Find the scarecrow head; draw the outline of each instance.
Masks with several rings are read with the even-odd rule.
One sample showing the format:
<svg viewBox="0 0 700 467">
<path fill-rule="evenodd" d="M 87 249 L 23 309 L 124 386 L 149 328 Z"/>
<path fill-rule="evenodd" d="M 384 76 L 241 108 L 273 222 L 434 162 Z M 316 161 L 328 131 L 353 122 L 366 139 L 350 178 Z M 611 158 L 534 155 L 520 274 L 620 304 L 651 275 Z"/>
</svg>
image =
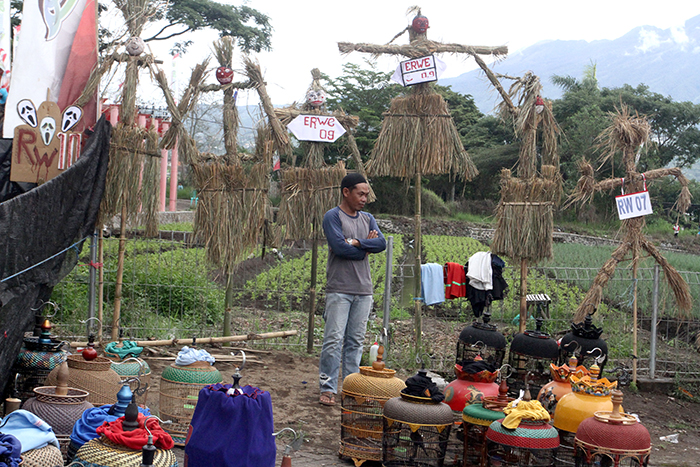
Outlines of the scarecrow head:
<svg viewBox="0 0 700 467">
<path fill-rule="evenodd" d="M 231 83 L 233 79 L 234 73 L 232 69 L 228 67 L 224 66 L 219 66 L 216 71 L 216 78 L 221 85 L 222 85 Z"/>
<path fill-rule="evenodd" d="M 429 27 L 429 22 L 428 18 L 419 13 L 412 21 L 412 29 L 417 33 L 422 34 L 426 32 Z"/>
<path fill-rule="evenodd" d="M 306 102 L 312 107 L 316 108 L 321 107 L 325 103 L 327 96 L 325 91 L 321 89 L 310 89 L 306 95 Z"/>
</svg>

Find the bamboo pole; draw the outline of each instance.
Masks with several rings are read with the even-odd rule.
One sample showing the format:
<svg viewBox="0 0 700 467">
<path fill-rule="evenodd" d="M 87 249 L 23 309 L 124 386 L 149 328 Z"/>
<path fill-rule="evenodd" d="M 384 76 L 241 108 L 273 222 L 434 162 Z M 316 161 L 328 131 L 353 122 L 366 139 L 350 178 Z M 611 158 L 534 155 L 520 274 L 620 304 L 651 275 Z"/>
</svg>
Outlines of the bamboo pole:
<svg viewBox="0 0 700 467">
<path fill-rule="evenodd" d="M 145 341 L 136 341 L 136 345 L 142 347 L 148 347 L 174 345 L 191 345 L 196 342 L 197 345 L 206 344 L 230 342 L 236 342 L 252 340 L 262 340 L 276 338 L 285 338 L 299 334 L 298 330 L 289 330 L 285 331 L 279 331 L 259 334 L 251 333 L 246 335 L 242 335 L 219 337 L 199 338 L 195 339 L 190 338 L 184 339 L 180 339 Z M 71 348 L 85 347 L 89 343 L 85 342 L 70 342 Z"/>
<path fill-rule="evenodd" d="M 227 276 L 225 298 L 225 307 L 223 329 L 223 336 L 231 336 L 231 311 L 233 300 L 233 276 L 230 272 Z"/>
<path fill-rule="evenodd" d="M 422 301 L 420 300 L 421 294 L 421 202 L 422 181 L 421 175 L 419 170 L 415 177 L 415 231 L 414 235 L 415 255 L 415 274 L 414 313 L 414 321 L 416 341 L 416 352 L 419 353 L 422 347 Z"/>
<path fill-rule="evenodd" d="M 311 277 L 309 293 L 309 307 L 307 345 L 307 353 L 312 353 L 313 351 L 315 319 L 316 297 L 318 252 L 318 229 L 317 222 L 312 222 L 312 240 Z"/>
<path fill-rule="evenodd" d="M 523 258 L 522 257 L 520 267 L 520 317 L 519 332 L 522 333 L 526 330 L 527 318 L 527 271 L 528 273 L 527 264 L 527 259 Z"/>
<path fill-rule="evenodd" d="M 633 351 L 632 366 L 633 372 L 632 377 L 632 381 L 636 386 L 637 382 L 638 338 L 638 327 L 637 323 L 638 317 L 638 310 L 637 295 L 638 291 L 637 282 L 637 261 L 633 259 Z M 635 249 L 635 257 L 638 253 Z"/>
<path fill-rule="evenodd" d="M 111 339 L 114 341 L 118 340 L 119 336 L 119 327 L 123 279 L 124 261 L 126 245 L 127 196 L 125 191 L 122 197 L 122 203 L 120 225 L 120 236 L 118 254 L 118 260 L 116 280 L 114 309 L 112 322 Z"/>
<path fill-rule="evenodd" d="M 103 246 L 104 239 L 102 226 L 98 227 L 99 232 L 98 237 L 98 263 L 101 265 L 98 272 L 98 336 L 97 341 L 101 344 L 103 337 L 103 332 L 102 325 L 103 321 L 104 299 L 104 244 Z"/>
</svg>

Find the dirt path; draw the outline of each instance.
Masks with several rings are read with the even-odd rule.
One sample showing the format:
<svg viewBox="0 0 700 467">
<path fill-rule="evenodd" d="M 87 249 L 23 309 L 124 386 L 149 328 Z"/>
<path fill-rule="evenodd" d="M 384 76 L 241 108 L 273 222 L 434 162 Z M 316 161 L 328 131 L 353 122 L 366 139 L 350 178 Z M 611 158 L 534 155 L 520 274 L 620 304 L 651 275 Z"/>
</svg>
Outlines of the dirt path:
<svg viewBox="0 0 700 467">
<path fill-rule="evenodd" d="M 317 381 L 318 369 L 318 357 L 295 354 L 287 351 L 276 350 L 248 354 L 262 363 L 248 363 L 242 372 L 243 376 L 241 384 L 249 384 L 270 392 L 272 396 L 275 430 L 288 427 L 305 432 L 305 441 L 300 450 L 293 455 L 293 465 L 306 466 L 354 466 L 348 459 L 339 459 L 337 455 L 340 437 L 340 407 L 326 407 L 319 405 Z M 634 394 L 625 390 L 624 406 L 627 412 L 638 414 L 651 435 L 653 446 L 650 466 L 692 467 L 700 465 L 700 435 L 697 430 L 700 425 L 700 404 L 682 401 L 661 394 L 647 393 Z M 153 371 L 152 384 L 149 394 L 148 405 L 157 412 L 159 374 L 173 360 L 156 360 L 146 358 Z M 231 376 L 235 370 L 235 363 L 219 362 L 215 365 L 222 374 L 226 383 L 231 382 Z M 679 444 L 663 443 L 658 438 L 673 433 L 679 433 Z M 283 443 L 278 443 L 277 465 L 281 462 Z M 208 349 L 213 353 L 224 353 L 224 349 Z M 182 456 L 182 449 L 177 451 Z M 404 379 L 409 375 L 401 375 Z M 374 465 L 365 463 L 369 467 Z"/>
</svg>

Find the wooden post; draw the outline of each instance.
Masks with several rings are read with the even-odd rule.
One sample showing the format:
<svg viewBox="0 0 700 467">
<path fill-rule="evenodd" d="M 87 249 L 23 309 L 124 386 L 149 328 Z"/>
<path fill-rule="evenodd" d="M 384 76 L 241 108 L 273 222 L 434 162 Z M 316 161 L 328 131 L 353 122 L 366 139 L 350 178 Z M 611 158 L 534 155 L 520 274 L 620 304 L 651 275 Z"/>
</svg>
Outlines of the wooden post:
<svg viewBox="0 0 700 467">
<path fill-rule="evenodd" d="M 527 316 L 527 297 L 526 299 L 527 291 L 527 259 L 523 258 L 521 259 L 520 270 L 521 277 L 520 280 L 520 317 L 519 332 L 522 333 L 526 330 Z"/>
<path fill-rule="evenodd" d="M 103 337 L 103 331 L 102 327 L 103 319 L 104 297 L 104 249 L 103 242 L 104 242 L 102 225 L 98 226 L 98 263 L 101 265 L 98 271 L 98 337 L 97 341 L 101 344 Z"/>
<path fill-rule="evenodd" d="M 120 236 L 118 252 L 118 260 L 116 280 L 115 291 L 114 310 L 113 314 L 111 336 L 112 341 L 115 341 L 119 339 L 119 327 L 122 291 L 124 260 L 126 246 L 127 212 L 127 197 L 125 192 L 122 197 L 122 203 L 120 225 Z"/>
<path fill-rule="evenodd" d="M 637 250 L 635 248 L 635 256 L 633 256 L 633 353 L 632 366 L 633 372 L 632 377 L 632 381 L 636 386 L 637 382 L 638 341 L 638 327 L 637 323 L 638 317 L 638 310 L 637 295 L 638 291 L 637 282 L 637 262 L 635 259 L 638 254 Z"/>
<path fill-rule="evenodd" d="M 308 328 L 307 343 L 307 353 L 312 353 L 313 351 L 315 319 L 316 297 L 317 275 L 318 251 L 318 233 L 317 222 L 312 222 L 312 248 L 311 271 L 311 276 L 309 294 Z"/>
<path fill-rule="evenodd" d="M 414 312 L 414 321 L 416 344 L 415 348 L 418 353 L 422 347 L 422 302 L 419 298 L 421 297 L 421 222 L 421 200 L 422 182 L 420 170 L 416 175 L 414 184 L 415 192 L 415 228 L 414 232 L 415 260 L 415 275 Z"/>
<path fill-rule="evenodd" d="M 229 273 L 227 275 L 225 298 L 225 307 L 223 329 L 223 336 L 231 336 L 231 312 L 233 300 L 233 274 Z"/>
</svg>

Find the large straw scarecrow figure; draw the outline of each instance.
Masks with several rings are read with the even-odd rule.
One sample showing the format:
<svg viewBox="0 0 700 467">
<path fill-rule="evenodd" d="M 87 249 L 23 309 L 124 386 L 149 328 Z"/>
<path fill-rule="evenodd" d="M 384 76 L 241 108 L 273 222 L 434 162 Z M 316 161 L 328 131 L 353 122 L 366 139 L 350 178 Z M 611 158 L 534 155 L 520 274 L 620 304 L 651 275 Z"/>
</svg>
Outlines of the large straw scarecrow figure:
<svg viewBox="0 0 700 467">
<path fill-rule="evenodd" d="M 235 97 L 237 90 L 257 87 L 252 78 L 244 82 L 233 82 L 232 66 L 234 49 L 232 37 L 224 37 L 214 42 L 214 52 L 219 65 L 216 71 L 217 85 L 204 85 L 208 60 L 193 69 L 189 84 L 179 103 L 175 104 L 162 69 L 155 71 L 157 81 L 164 93 L 173 120 L 170 128 L 163 138 L 162 147 L 168 148 L 177 144 L 193 171 L 194 181 L 199 198 L 195 218 L 195 235 L 204 242 L 209 262 L 222 268 L 226 283 L 226 291 L 223 336 L 231 335 L 231 312 L 233 305 L 233 279 L 237 265 L 249 255 L 258 244 L 269 216 L 268 203 L 269 172 L 271 164 L 271 153 L 258 137 L 255 156 L 252 161 L 244 163 L 238 152 L 237 141 L 238 119 L 235 104 Z M 223 128 L 226 153 L 220 156 L 199 153 L 194 141 L 183 125 L 184 118 L 195 105 L 201 92 L 223 91 Z"/>
<path fill-rule="evenodd" d="M 139 37 L 144 27 L 157 13 L 157 6 L 145 0 L 120 0 L 115 3 L 124 16 L 129 38 L 124 44 L 124 52 L 115 52 L 106 56 L 99 67 L 93 69 L 85 89 L 77 103 L 81 103 L 96 92 L 102 78 L 115 64 L 126 63 L 125 78 L 122 88 L 120 121 L 114 127 L 111 139 L 110 164 L 107 176 L 106 187 L 100 210 L 100 224 L 120 213 L 120 237 L 111 336 L 112 340 L 117 340 L 119 336 L 124 260 L 126 245 L 126 232 L 128 221 L 137 217 L 146 225 L 146 234 L 150 236 L 157 234 L 157 214 L 159 195 L 160 154 L 158 150 L 158 136 L 153 125 L 150 129 L 137 125 L 136 118 L 137 113 L 136 100 L 140 69 L 151 67 L 156 61 L 153 55 L 145 52 L 145 42 Z M 99 314 L 100 320 L 102 315 L 100 306 Z"/>
<path fill-rule="evenodd" d="M 399 177 L 414 180 L 415 198 L 415 315 L 416 348 L 420 350 L 422 334 L 421 302 L 417 299 L 421 294 L 420 273 L 421 253 L 421 184 L 423 175 L 449 174 L 470 180 L 476 175 L 477 171 L 462 144 L 446 103 L 442 97 L 433 90 L 429 82 L 412 85 L 405 96 L 395 97 L 383 121 L 381 131 L 373 149 L 368 170 L 370 175 Z M 427 39 L 428 19 L 415 7 L 409 10 L 409 14 L 415 13 L 412 23 L 385 45 L 338 43 L 341 53 L 356 51 L 379 55 L 383 54 L 400 55 L 413 60 L 439 53 L 464 53 L 476 57 L 480 54 L 507 55 L 507 47 L 490 47 L 440 43 Z M 394 45 L 390 43 L 407 31 L 410 43 L 406 45 Z"/>
<path fill-rule="evenodd" d="M 310 285 L 307 348 L 308 353 L 313 351 L 313 331 L 315 324 L 316 295 L 318 252 L 318 242 L 324 214 L 340 203 L 338 188 L 347 171 L 342 161 L 329 168 L 324 159 L 324 151 L 329 143 L 310 140 L 301 142 L 304 158 L 300 167 L 292 167 L 281 171 L 282 197 L 278 222 L 286 227 L 285 237 L 289 239 L 312 239 L 311 281 Z M 295 105 L 285 108 L 275 110 L 275 115 L 282 125 L 294 127 L 310 117 L 319 117 L 318 121 L 332 122 L 333 131 L 339 134 L 341 129 L 347 140 L 358 172 L 365 175 L 363 163 L 352 132 L 359 122 L 358 118 L 341 111 L 328 112 L 325 104 L 327 93 L 320 83 L 321 75 L 319 69 L 312 69 L 312 82 L 306 93 L 305 102 L 300 106 Z M 371 191 L 368 202 L 374 201 L 374 195 Z M 335 120 L 327 120 L 330 116 Z"/>
<path fill-rule="evenodd" d="M 527 279 L 528 265 L 552 257 L 553 212 L 561 197 L 562 189 L 557 142 L 559 131 L 551 109 L 551 103 L 541 98 L 542 86 L 538 77 L 529 72 L 522 77 L 511 77 L 495 74 L 479 59 L 479 65 L 503 98 L 497 109 L 502 119 L 513 124 L 515 135 L 521 140 L 517 169 L 517 177 L 512 176 L 511 169 L 501 170 L 501 197 L 497 210 L 497 224 L 491 248 L 496 254 L 501 254 L 520 262 L 520 333 L 525 331 L 527 319 Z M 498 78 L 514 80 L 507 93 Z M 538 159 L 542 160 L 538 170 Z"/>
<path fill-rule="evenodd" d="M 612 124 L 599 135 L 604 151 L 601 162 L 609 160 L 618 152 L 622 152 L 622 161 L 625 171 L 625 178 L 613 178 L 597 182 L 594 178 L 594 171 L 590 163 L 584 160 L 578 165 L 582 174 L 578 182 L 576 189 L 570 198 L 570 203 L 590 201 L 596 192 L 613 190 L 618 188 L 627 193 L 644 193 L 648 182 L 667 176 L 675 176 L 682 188 L 674 208 L 680 213 L 684 213 L 691 204 L 691 196 L 688 186 L 688 181 L 678 167 L 657 169 L 642 173 L 638 172 L 636 165 L 642 146 L 648 142 L 651 128 L 646 116 L 632 115 L 627 105 L 622 105 L 612 116 Z M 645 221 L 644 216 L 639 216 L 621 220 L 622 243 L 615 249 L 610 258 L 598 272 L 591 287 L 575 313 L 574 322 L 582 322 L 587 315 L 594 314 L 602 299 L 602 290 L 614 274 L 617 265 L 629 256 L 632 262 L 633 286 L 633 354 L 637 356 L 637 270 L 642 250 L 646 251 L 663 269 L 665 277 L 673 293 L 680 312 L 686 312 L 691 309 L 692 301 L 688 285 L 679 273 L 668 262 L 643 232 Z M 636 383 L 637 367 L 636 356 L 633 360 L 633 379 Z"/>
</svg>

